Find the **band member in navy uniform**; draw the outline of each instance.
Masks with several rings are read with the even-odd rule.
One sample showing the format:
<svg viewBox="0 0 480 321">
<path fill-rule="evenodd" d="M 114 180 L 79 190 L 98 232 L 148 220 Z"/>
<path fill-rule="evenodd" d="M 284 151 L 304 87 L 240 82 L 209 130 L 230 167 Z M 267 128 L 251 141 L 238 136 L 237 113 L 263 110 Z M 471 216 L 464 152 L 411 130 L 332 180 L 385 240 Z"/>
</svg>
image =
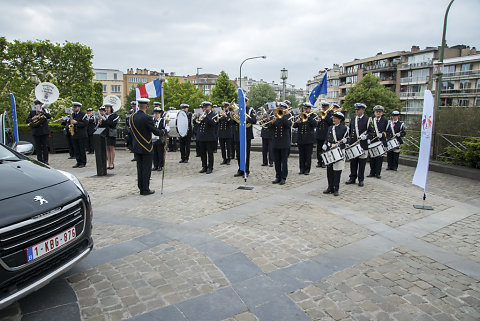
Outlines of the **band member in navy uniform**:
<svg viewBox="0 0 480 321">
<path fill-rule="evenodd" d="M 282 117 L 278 117 L 271 123 L 268 126 L 272 128 L 274 133 L 273 142 L 273 156 L 275 165 L 276 179 L 271 183 L 276 184 L 284 185 L 288 174 L 288 159 L 291 142 L 290 134 L 291 130 L 292 122 L 291 120 L 292 114 L 283 112 L 285 113 Z M 286 103 L 280 102 L 276 108 L 280 109 L 284 111 L 288 107 Z"/>
<path fill-rule="evenodd" d="M 188 121 L 188 128 L 186 136 L 182 137 L 179 138 L 180 150 L 181 155 L 181 159 L 178 163 L 188 163 L 190 152 L 190 148 L 192 132 L 192 115 L 189 111 L 189 105 L 187 104 L 182 104 L 181 103 L 180 108 L 186 113 Z"/>
<path fill-rule="evenodd" d="M 228 108 L 230 104 L 227 102 L 223 102 L 223 112 L 219 115 L 218 122 L 218 134 L 221 151 L 223 162 L 222 160 L 221 165 L 230 165 L 231 146 L 232 126 L 232 120 L 230 116 L 230 113 Z"/>
<path fill-rule="evenodd" d="M 75 133 L 72 137 L 72 142 L 77 163 L 72 168 L 80 168 L 85 167 L 87 161 L 85 148 L 85 144 L 88 137 L 87 132 L 88 121 L 86 113 L 81 110 L 82 104 L 78 102 L 73 102 L 72 104 L 73 106 L 72 123 L 75 129 Z"/>
<path fill-rule="evenodd" d="M 199 133 L 199 125 L 200 121 L 198 119 L 200 114 L 196 113 L 193 118 L 193 132 L 195 135 L 195 141 L 196 157 L 201 157 L 200 152 Z M 202 104 L 200 104 L 198 108 L 203 110 Z"/>
<path fill-rule="evenodd" d="M 125 125 L 124 130 L 124 137 L 127 147 L 128 151 L 129 149 L 131 153 L 133 153 L 132 146 L 132 135 L 130 127 L 129 117 L 133 114 L 136 109 L 136 101 L 131 101 L 130 104 L 131 104 L 131 108 L 127 114 L 126 117 Z M 135 159 L 130 160 L 135 162 Z"/>
<path fill-rule="evenodd" d="M 389 140 L 395 138 L 396 138 L 399 143 L 403 144 L 402 136 L 404 138 L 406 134 L 405 130 L 405 126 L 403 122 L 399 120 L 401 114 L 397 111 L 392 111 L 392 119 L 389 123 L 387 127 L 387 136 Z M 391 150 L 387 152 L 387 159 L 388 163 L 387 170 L 392 170 L 397 171 L 400 151 L 400 147 Z"/>
<path fill-rule="evenodd" d="M 245 96 L 246 111 L 245 109 L 246 117 L 246 121 L 247 125 L 250 124 L 252 125 L 246 128 L 246 157 L 245 170 L 247 177 L 249 174 L 251 140 L 254 139 L 253 130 L 253 124 L 256 124 L 256 113 L 252 107 L 247 106 L 248 100 Z M 234 136 L 236 147 L 235 146 L 238 164 L 238 170 L 234 177 L 244 177 L 244 172 L 240 168 L 240 143 L 239 128 L 239 124 L 235 122 L 234 127 Z"/>
<path fill-rule="evenodd" d="M 165 136 L 159 136 L 155 135 L 152 137 L 153 147 L 153 166 L 152 170 L 162 171 L 164 164 L 165 140 L 166 142 Z M 165 119 L 161 116 L 163 116 L 163 110 L 159 107 L 155 107 L 153 113 L 154 114 L 153 118 L 155 127 L 163 131 L 166 127 L 165 124 Z"/>
<path fill-rule="evenodd" d="M 48 138 L 50 131 L 48 124 L 48 120 L 51 119 L 51 115 L 47 109 L 43 107 L 43 103 L 38 100 L 34 100 L 34 104 L 40 107 L 40 110 L 31 110 L 25 122 L 31 127 L 31 131 L 34 142 L 36 152 L 37 156 L 37 160 L 43 163 L 48 165 Z"/>
<path fill-rule="evenodd" d="M 311 163 L 313 148 L 315 137 L 315 129 L 317 125 L 317 121 L 315 119 L 316 115 L 311 112 L 312 105 L 309 102 L 303 103 L 303 117 L 306 117 L 305 120 L 302 117 L 302 113 L 293 124 L 293 128 L 298 128 L 297 142 L 299 154 L 299 174 L 309 175 L 311 167 Z"/>
<path fill-rule="evenodd" d="M 378 105 L 373 108 L 374 116 L 370 122 L 369 131 L 370 138 L 372 143 L 376 141 L 381 141 L 384 146 L 386 146 L 386 133 L 388 121 L 384 116 L 383 118 L 384 106 Z M 381 171 L 383 160 L 383 155 L 375 157 L 370 157 L 370 174 L 366 177 L 375 177 L 379 179 L 381 178 Z"/>
<path fill-rule="evenodd" d="M 166 135 L 168 128 L 162 130 L 156 127 L 152 117 L 146 113 L 148 105 L 149 99 L 145 98 L 140 98 L 138 101 L 138 111 L 131 116 L 129 120 L 133 138 L 133 148 L 137 164 L 137 175 L 138 187 L 140 191 L 140 195 L 149 195 L 154 193 L 154 190 L 150 190 L 149 186 L 152 166 L 152 153 L 153 149 L 152 138 L 152 133 L 160 137 Z"/>
<path fill-rule="evenodd" d="M 215 140 L 214 149 L 214 153 L 217 153 L 219 141 L 218 130 L 219 132 L 219 124 L 217 120 L 215 132 Z M 216 113 L 218 106 L 214 104 L 212 110 Z M 218 120 L 218 118 L 216 119 Z"/>
<path fill-rule="evenodd" d="M 64 126 L 64 133 L 67 139 L 68 147 L 69 151 L 69 155 L 68 159 L 75 159 L 75 154 L 74 152 L 72 138 L 69 129 L 70 119 L 70 115 L 68 115 L 64 117 L 62 122 L 61 123 L 62 126 Z"/>
<path fill-rule="evenodd" d="M 200 116 L 199 133 L 200 150 L 202 165 L 201 173 L 211 174 L 213 170 L 214 158 L 213 152 L 216 141 L 215 133 L 216 127 L 218 120 L 218 115 L 212 111 L 212 104 L 207 101 L 202 102 L 202 106 L 204 113 Z"/>
<path fill-rule="evenodd" d="M 93 154 L 94 152 L 93 139 L 93 134 L 95 131 L 96 125 L 96 121 L 95 117 L 93 113 L 93 109 L 88 107 L 87 112 L 88 123 L 87 128 L 87 133 L 88 137 L 87 142 L 87 146 L 88 154 Z"/>
<path fill-rule="evenodd" d="M 333 113 L 330 111 L 326 112 L 329 108 L 329 104 L 326 102 L 322 102 L 321 107 L 324 113 L 326 113 L 324 118 L 319 117 L 316 130 L 317 150 L 317 167 L 325 167 L 323 160 L 321 156 L 322 152 L 322 148 L 325 142 L 329 126 L 333 125 L 332 117 Z"/>
<path fill-rule="evenodd" d="M 100 127 L 107 128 L 106 147 L 107 151 L 107 162 L 108 164 L 107 169 L 114 169 L 115 149 L 116 146 L 117 130 L 116 128 L 119 120 L 119 116 L 113 111 L 113 104 L 109 103 L 104 104 L 107 113 L 103 116 L 102 121 Z"/>
<path fill-rule="evenodd" d="M 262 166 L 268 166 L 273 167 L 273 161 L 274 163 L 273 154 L 273 140 L 274 134 L 272 126 L 264 125 L 261 130 L 262 146 Z M 269 110 L 271 111 L 267 111 L 265 117 L 267 122 L 271 122 L 274 119 L 273 110 Z"/>
<path fill-rule="evenodd" d="M 333 114 L 333 125 L 329 127 L 327 135 L 327 139 L 325 143 L 322 148 L 325 151 L 329 150 L 337 146 L 344 150 L 346 141 L 347 143 L 348 132 L 349 134 L 348 128 L 342 123 L 345 118 L 342 112 L 338 112 Z M 341 176 L 342 171 L 345 165 L 345 161 L 346 160 L 342 159 L 334 163 L 327 165 L 327 177 L 328 185 L 327 189 L 323 191 L 324 194 L 328 194 L 333 193 L 335 197 L 339 195 L 339 187 Z"/>
<path fill-rule="evenodd" d="M 360 145 L 364 152 L 362 155 L 353 159 L 350 159 L 350 174 L 349 179 L 345 184 L 355 184 L 358 177 L 358 186 L 363 187 L 364 185 L 364 176 L 365 168 L 367 160 L 368 152 L 368 130 L 371 119 L 366 114 L 365 116 L 366 105 L 362 103 L 355 103 L 354 105 L 356 116 L 351 118 L 349 126 L 349 134 L 350 132 L 349 144 L 353 144 L 359 140 Z"/>
</svg>

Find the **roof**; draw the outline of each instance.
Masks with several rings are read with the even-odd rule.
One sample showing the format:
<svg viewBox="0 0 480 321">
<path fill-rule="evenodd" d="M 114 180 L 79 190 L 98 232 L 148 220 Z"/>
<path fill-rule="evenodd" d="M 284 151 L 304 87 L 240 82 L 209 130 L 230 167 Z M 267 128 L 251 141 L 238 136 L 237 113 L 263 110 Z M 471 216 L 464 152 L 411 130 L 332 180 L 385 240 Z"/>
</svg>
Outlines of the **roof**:
<svg viewBox="0 0 480 321">
<path fill-rule="evenodd" d="M 473 61 L 479 61 L 480 59 L 480 54 L 475 54 L 477 55 L 471 55 L 467 56 L 459 57 L 444 59 L 443 63 L 446 64 L 451 64 L 464 62 Z"/>
</svg>

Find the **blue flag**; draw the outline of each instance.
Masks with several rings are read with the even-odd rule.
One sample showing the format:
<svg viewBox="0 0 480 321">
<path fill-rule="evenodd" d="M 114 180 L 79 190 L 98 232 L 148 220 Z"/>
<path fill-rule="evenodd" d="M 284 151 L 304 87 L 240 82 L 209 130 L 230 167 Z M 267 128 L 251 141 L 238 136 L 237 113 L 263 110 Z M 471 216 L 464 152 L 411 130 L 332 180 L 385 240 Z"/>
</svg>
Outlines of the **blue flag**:
<svg viewBox="0 0 480 321">
<path fill-rule="evenodd" d="M 19 142 L 18 129 L 17 119 L 16 106 L 14 94 L 10 93 L 10 97 L 12 113 L 13 130 L 14 138 L 17 143 Z"/>
<path fill-rule="evenodd" d="M 311 104 L 314 105 L 317 100 L 319 95 L 326 94 L 327 92 L 327 74 L 326 72 L 319 84 L 314 88 L 310 94 L 309 99 Z"/>
<path fill-rule="evenodd" d="M 240 87 L 238 90 L 239 112 L 239 129 L 240 151 L 240 170 L 244 172 L 244 178 L 246 181 L 246 169 L 245 171 L 246 163 L 246 105 L 243 91 Z"/>
</svg>

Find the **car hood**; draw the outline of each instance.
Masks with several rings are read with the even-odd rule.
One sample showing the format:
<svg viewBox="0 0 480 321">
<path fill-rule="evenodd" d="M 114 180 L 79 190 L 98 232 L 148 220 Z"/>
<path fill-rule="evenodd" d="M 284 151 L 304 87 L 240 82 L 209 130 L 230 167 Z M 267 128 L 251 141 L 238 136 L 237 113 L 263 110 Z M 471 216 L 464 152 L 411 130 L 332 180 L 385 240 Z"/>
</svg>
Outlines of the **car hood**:
<svg viewBox="0 0 480 321">
<path fill-rule="evenodd" d="M 62 173 L 39 162 L 32 160 L 22 160 L 13 162 L 7 161 L 0 164 L 0 201 L 6 199 L 41 189 L 64 182 L 68 180 Z"/>
</svg>

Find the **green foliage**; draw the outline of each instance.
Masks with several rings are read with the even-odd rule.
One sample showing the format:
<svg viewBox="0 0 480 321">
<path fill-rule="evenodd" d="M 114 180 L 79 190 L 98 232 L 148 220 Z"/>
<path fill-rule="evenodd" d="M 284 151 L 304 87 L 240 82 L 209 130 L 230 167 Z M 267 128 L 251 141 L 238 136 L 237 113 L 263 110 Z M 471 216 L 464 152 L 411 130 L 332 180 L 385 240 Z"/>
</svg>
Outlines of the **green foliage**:
<svg viewBox="0 0 480 321">
<path fill-rule="evenodd" d="M 466 149 L 464 150 L 460 150 L 454 147 L 446 147 L 447 152 L 450 157 L 454 158 L 453 162 L 460 165 L 464 165 L 475 168 L 480 168 L 480 138 L 469 138 L 462 142 Z"/>
<path fill-rule="evenodd" d="M 285 100 L 289 100 L 291 103 L 292 108 L 294 108 L 298 107 L 298 103 L 299 103 L 295 95 L 289 94 L 291 95 L 286 95 Z"/>
<path fill-rule="evenodd" d="M 346 95 L 344 103 L 342 107 L 345 112 L 352 114 L 354 113 L 354 104 L 358 102 L 363 103 L 368 106 L 367 107 L 366 115 L 373 116 L 372 108 L 376 105 L 382 105 L 385 109 L 385 114 L 388 115 L 394 110 L 399 110 L 402 108 L 402 104 L 398 97 L 391 91 L 380 84 L 380 80 L 369 72 L 363 79 L 351 88 Z"/>
<path fill-rule="evenodd" d="M 258 108 L 264 105 L 265 103 L 275 101 L 276 99 L 276 94 L 273 88 L 268 84 L 258 84 L 251 87 L 248 95 L 249 101 L 249 105 L 254 108 Z"/>
<path fill-rule="evenodd" d="M 221 71 L 220 74 L 215 83 L 215 87 L 213 88 L 211 97 L 210 97 L 212 104 L 217 104 L 215 105 L 221 106 L 223 102 L 228 101 L 226 102 L 230 102 L 233 100 L 237 100 L 238 96 L 237 90 L 234 84 L 229 80 L 229 76 L 224 72 L 226 71 Z"/>
<path fill-rule="evenodd" d="M 31 105 L 34 98 L 34 90 L 36 83 L 35 75 L 40 82 L 52 82 L 58 87 L 60 94 L 60 99 L 49 107 L 52 116 L 61 113 L 61 109 L 66 106 L 71 106 L 71 100 L 82 102 L 84 108 L 97 106 L 98 101 L 103 99 L 103 93 L 97 91 L 93 83 L 92 59 L 93 55 L 90 47 L 77 43 L 64 42 L 64 44 L 52 43 L 47 40 L 27 41 L 23 42 L 16 40 L 8 42 L 5 37 L 0 37 L 0 58 L 2 62 L 0 66 L 0 112 L 6 110 L 10 113 L 9 93 L 13 93 L 16 99 L 19 123 L 27 117 Z"/>
<path fill-rule="evenodd" d="M 103 104 L 103 84 L 100 82 L 94 82 L 93 85 L 94 93 L 93 102 L 93 106 L 98 107 L 102 106 Z"/>
</svg>

